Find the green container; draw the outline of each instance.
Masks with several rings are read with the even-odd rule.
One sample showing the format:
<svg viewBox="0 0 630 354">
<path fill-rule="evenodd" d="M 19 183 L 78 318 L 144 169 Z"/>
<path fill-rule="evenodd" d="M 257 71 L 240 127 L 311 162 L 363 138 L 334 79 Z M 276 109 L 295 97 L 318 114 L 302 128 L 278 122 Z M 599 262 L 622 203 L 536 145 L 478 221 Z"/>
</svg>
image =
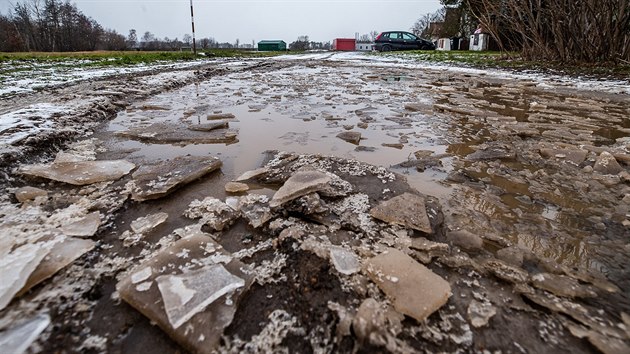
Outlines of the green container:
<svg viewBox="0 0 630 354">
<path fill-rule="evenodd" d="M 258 51 L 285 51 L 287 48 L 286 42 L 285 42 L 281 40 L 265 40 L 258 42 Z"/>
</svg>

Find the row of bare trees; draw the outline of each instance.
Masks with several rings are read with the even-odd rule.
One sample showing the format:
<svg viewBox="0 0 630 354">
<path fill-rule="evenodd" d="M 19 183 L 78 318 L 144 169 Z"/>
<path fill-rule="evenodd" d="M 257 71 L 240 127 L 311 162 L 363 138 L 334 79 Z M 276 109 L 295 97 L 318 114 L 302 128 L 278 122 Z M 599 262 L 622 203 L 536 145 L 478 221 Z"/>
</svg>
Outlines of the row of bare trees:
<svg viewBox="0 0 630 354">
<path fill-rule="evenodd" d="M 459 5 L 466 7 L 469 13 L 480 22 L 483 28 L 490 32 L 502 48 L 519 48 L 523 57 L 529 60 L 551 60 L 565 62 L 605 62 L 630 64 L 630 0 L 462 0 Z M 452 3 L 452 0 L 442 0 L 443 3 Z"/>
<path fill-rule="evenodd" d="M 192 38 L 189 34 L 184 35 L 182 40 L 165 38 L 156 38 L 151 32 L 145 32 L 139 39 L 135 29 L 130 30 L 127 38 L 113 30 L 105 29 L 93 19 L 84 15 L 70 0 L 27 0 L 14 4 L 10 14 L 6 15 L 0 14 L 0 52 L 44 51 L 42 52 L 60 51 L 125 50 L 179 50 L 183 47 L 192 47 Z M 218 43 L 212 38 L 197 39 L 197 46 L 202 49 L 213 48 L 230 48 L 234 45 L 228 43 Z"/>
<path fill-rule="evenodd" d="M 94 20 L 81 13 L 76 6 L 68 1 L 54 0 L 33 0 L 23 3 L 16 3 L 11 14 L 7 16 L 0 15 L 0 51 L 72 51 L 95 50 L 100 45 L 108 47 L 116 47 L 124 44 L 125 38 L 114 31 L 105 29 Z"/>
</svg>

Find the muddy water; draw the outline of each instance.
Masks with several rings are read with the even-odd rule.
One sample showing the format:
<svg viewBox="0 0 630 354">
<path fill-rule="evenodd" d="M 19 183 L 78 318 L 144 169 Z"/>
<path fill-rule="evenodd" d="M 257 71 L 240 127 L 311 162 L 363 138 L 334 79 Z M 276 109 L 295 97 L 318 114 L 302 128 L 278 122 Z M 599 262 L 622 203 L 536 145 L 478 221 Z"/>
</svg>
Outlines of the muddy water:
<svg viewBox="0 0 630 354">
<path fill-rule="evenodd" d="M 152 97 L 123 111 L 109 125 L 105 134 L 112 148 L 132 151 L 128 158 L 149 160 L 187 155 L 215 155 L 223 161 L 222 180 L 226 181 L 260 166 L 266 149 L 340 156 L 390 168 L 406 177 L 411 185 L 421 192 L 440 198 L 453 224 L 484 234 L 497 235 L 565 265 L 589 268 L 605 273 L 616 272 L 628 265 L 615 259 L 618 248 L 624 246 L 619 233 L 629 234 L 621 222 L 627 218 L 627 205 L 617 206 L 627 189 L 623 183 L 605 187 L 583 168 L 592 166 L 599 151 L 591 149 L 583 162 L 567 163 L 560 152 L 555 158 L 540 157 L 541 146 L 582 148 L 586 145 L 623 152 L 630 125 L 628 101 L 602 94 L 537 87 L 533 82 L 392 67 L 382 68 L 325 62 L 295 64 L 277 69 L 233 73 Z M 209 114 L 234 114 L 228 121 L 230 129 L 238 131 L 237 140 L 228 144 L 150 144 L 114 137 L 115 132 L 160 122 L 194 125 L 208 123 Z M 503 143 L 515 156 L 469 161 L 468 156 L 488 144 Z M 430 150 L 439 162 L 416 169 L 414 152 Z M 360 132 L 362 137 L 358 146 L 340 139 L 336 135 L 345 131 Z M 410 167 L 397 166 L 410 161 Z M 466 178 L 450 178 L 459 174 Z"/>
<path fill-rule="evenodd" d="M 406 160 L 417 150 L 431 150 L 438 154 L 445 153 L 446 146 L 437 143 L 439 132 L 434 131 L 429 122 L 431 117 L 421 113 L 406 112 L 402 104 L 403 92 L 411 90 L 410 80 L 392 80 L 401 77 L 386 75 L 366 79 L 370 70 L 355 70 L 333 75 L 330 68 L 310 69 L 301 67 L 288 69 L 263 75 L 246 73 L 223 77 L 155 97 L 123 112 L 110 124 L 108 130 L 114 132 L 143 124 L 159 122 L 180 122 L 184 124 L 199 124 L 208 123 L 207 115 L 232 113 L 236 118 L 227 120 L 231 129 L 238 130 L 238 141 L 230 144 L 198 144 L 183 146 L 160 144 L 146 144 L 127 140 L 117 142 L 122 148 L 138 150 L 133 155 L 149 159 L 173 157 L 183 155 L 217 155 L 224 161 L 223 173 L 232 178 L 244 172 L 258 167 L 263 157 L 261 153 L 267 150 L 279 150 L 340 156 L 388 167 Z M 437 182 L 446 176 L 445 171 L 434 171 L 424 174 L 417 173 L 414 169 L 401 169 L 397 171 L 406 175 L 410 183 L 423 192 L 431 195 L 446 196 L 451 189 Z M 337 138 L 336 135 L 347 130 L 360 132 L 362 136 L 360 144 L 356 145 Z M 398 124 L 388 118 L 409 121 L 404 125 Z M 428 97 L 422 100 L 430 107 L 432 100 Z M 362 120 L 367 122 L 367 126 L 357 127 Z M 399 144 L 401 146 L 387 147 L 381 144 Z M 371 150 L 361 152 L 359 145 Z M 400 144 L 402 136 L 407 143 Z"/>
</svg>

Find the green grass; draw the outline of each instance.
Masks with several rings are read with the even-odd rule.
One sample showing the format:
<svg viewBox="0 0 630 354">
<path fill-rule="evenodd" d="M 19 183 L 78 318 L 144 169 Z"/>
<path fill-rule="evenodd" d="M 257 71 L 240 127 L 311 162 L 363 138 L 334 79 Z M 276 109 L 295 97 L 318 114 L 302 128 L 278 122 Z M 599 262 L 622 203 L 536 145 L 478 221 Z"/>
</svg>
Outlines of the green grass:
<svg viewBox="0 0 630 354">
<path fill-rule="evenodd" d="M 284 54 L 284 52 L 263 52 L 239 50 L 221 49 L 213 49 L 209 50 L 199 50 L 198 53 L 204 53 L 206 56 L 200 55 L 195 56 L 192 52 L 138 51 L 106 51 L 84 52 L 64 52 L 46 53 L 42 52 L 22 53 L 0 53 L 0 64 L 10 62 L 48 64 L 53 65 L 57 64 L 61 65 L 80 66 L 121 66 L 139 64 L 145 64 L 159 62 L 173 62 L 199 60 L 210 57 L 235 58 L 258 57 L 266 57 Z"/>
<path fill-rule="evenodd" d="M 623 79 L 627 80 L 630 75 L 630 65 L 612 65 L 608 63 L 594 64 L 570 64 L 548 61 L 527 61 L 522 59 L 518 53 L 514 52 L 510 52 L 506 53 L 493 51 L 439 51 L 414 51 L 394 52 L 390 54 L 376 54 L 379 55 L 395 55 L 403 57 L 412 58 L 420 61 L 461 65 L 477 68 L 497 68 L 518 71 L 533 71 L 547 73 L 561 74 L 575 76 L 583 76 L 601 78 Z"/>
</svg>

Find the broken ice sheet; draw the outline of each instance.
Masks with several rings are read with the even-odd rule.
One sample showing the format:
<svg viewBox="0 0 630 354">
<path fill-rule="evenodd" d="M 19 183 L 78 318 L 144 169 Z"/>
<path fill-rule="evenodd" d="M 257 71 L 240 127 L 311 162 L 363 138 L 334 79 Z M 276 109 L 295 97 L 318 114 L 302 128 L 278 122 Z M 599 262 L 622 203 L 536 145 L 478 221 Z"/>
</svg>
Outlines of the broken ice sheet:
<svg viewBox="0 0 630 354">
<path fill-rule="evenodd" d="M 539 273 L 531 277 L 532 285 L 536 287 L 550 292 L 558 296 L 573 298 L 576 297 L 596 297 L 597 295 L 595 291 L 589 286 L 580 284 L 577 280 L 566 276 L 547 273 Z"/>
<path fill-rule="evenodd" d="M 121 280 L 116 286 L 121 298 L 154 322 L 176 341 L 192 352 L 210 353 L 218 347 L 223 330 L 232 322 L 240 298 L 253 282 L 253 277 L 241 270 L 246 266 L 233 257 L 207 235 L 199 231 L 191 230 L 181 239 L 144 262 L 134 271 Z M 233 277 L 234 283 L 228 283 L 227 287 L 234 287 L 239 281 L 235 278 L 241 278 L 243 285 L 231 291 L 229 297 L 231 301 L 227 301 L 225 295 L 218 297 L 208 304 L 203 304 L 212 294 L 225 288 L 226 284 L 220 287 L 213 279 L 216 274 L 222 275 L 229 279 Z M 228 260 L 227 263 L 221 263 L 222 271 L 212 267 L 218 265 L 217 260 Z M 162 285 L 150 286 L 154 283 L 162 283 Z M 207 290 L 217 286 L 217 290 Z M 150 275 L 146 267 L 151 269 Z"/>
<path fill-rule="evenodd" d="M 162 161 L 158 161 L 142 166 L 136 171 L 132 175 L 136 187 L 132 190 L 132 199 L 138 201 L 143 201 L 161 198 L 171 193 L 177 188 L 200 178 L 220 168 L 222 164 L 220 160 L 214 157 L 184 156 L 179 156 L 173 159 Z"/>
<path fill-rule="evenodd" d="M 15 191 L 15 196 L 18 201 L 22 203 L 32 200 L 38 197 L 46 197 L 48 194 L 48 192 L 42 189 L 37 188 L 28 186 L 20 188 Z"/>
<path fill-rule="evenodd" d="M 15 295 L 19 292 L 26 283 L 29 277 L 45 256 L 49 253 L 51 244 L 47 243 L 40 243 L 36 244 L 28 244 L 20 247 L 0 259 L 0 310 L 4 309 Z"/>
<path fill-rule="evenodd" d="M 20 324 L 0 333 L 0 353 L 13 354 L 19 354 L 24 353 L 50 323 L 51 320 L 48 314 L 40 314 Z"/>
<path fill-rule="evenodd" d="M 48 254 L 43 259 L 32 273 L 23 287 L 17 295 L 19 296 L 25 293 L 36 285 L 47 279 L 80 257 L 94 248 L 96 242 L 89 240 L 67 237 L 62 241 L 58 242 L 53 245 Z"/>
<path fill-rule="evenodd" d="M 452 293 L 450 284 L 432 271 L 397 249 L 390 248 L 379 255 L 368 260 L 365 265 L 365 269 L 368 275 L 391 300 L 396 310 L 417 320 L 422 321 L 445 304 Z"/>
<path fill-rule="evenodd" d="M 131 228 L 134 233 L 142 234 L 150 231 L 167 220 L 169 216 L 167 213 L 162 212 L 153 214 L 143 217 L 141 217 L 131 222 Z"/>
<path fill-rule="evenodd" d="M 236 177 L 235 182 L 242 182 L 256 178 L 269 172 L 269 169 L 265 167 L 254 170 L 245 172 L 237 178 Z"/>
<path fill-rule="evenodd" d="M 270 207 L 276 207 L 297 198 L 326 188 L 331 181 L 331 177 L 323 172 L 315 170 L 299 170 L 292 175 L 274 195 L 270 203 Z"/>
<path fill-rule="evenodd" d="M 99 161 L 56 162 L 49 164 L 42 164 L 22 166 L 19 170 L 20 173 L 25 175 L 44 178 L 79 186 L 91 184 L 99 182 L 118 180 L 135 168 L 135 164 L 124 160 L 116 160 L 108 161 L 103 160 Z"/>
<path fill-rule="evenodd" d="M 332 246 L 330 249 L 330 258 L 337 271 L 342 274 L 347 275 L 352 275 L 360 270 L 360 264 L 358 259 L 355 253 L 345 248 L 336 246 Z"/>
<path fill-rule="evenodd" d="M 400 225 L 407 227 L 429 234 L 433 233 L 429 219 L 426 211 L 425 200 L 420 196 L 409 193 L 404 193 L 381 203 L 370 210 L 371 216 L 388 223 Z"/>
<path fill-rule="evenodd" d="M 195 315 L 203 310 L 207 306 L 222 296 L 245 285 L 244 280 L 230 273 L 221 264 L 216 264 L 179 275 L 164 275 L 156 278 L 170 324 L 176 329 L 189 320 Z"/>
<path fill-rule="evenodd" d="M 94 212 L 87 215 L 80 220 L 67 225 L 62 226 L 61 230 L 65 235 L 69 236 L 86 237 L 90 237 L 94 235 L 97 231 L 101 223 L 100 216 L 100 212 Z"/>
<path fill-rule="evenodd" d="M 180 124 L 160 123 L 156 123 L 149 126 L 134 128 L 127 131 L 118 131 L 116 135 L 132 139 L 151 143 L 162 144 L 205 144 L 228 143 L 234 141 L 238 132 L 228 130 L 226 125 L 222 128 L 212 129 L 191 129 Z"/>
</svg>

